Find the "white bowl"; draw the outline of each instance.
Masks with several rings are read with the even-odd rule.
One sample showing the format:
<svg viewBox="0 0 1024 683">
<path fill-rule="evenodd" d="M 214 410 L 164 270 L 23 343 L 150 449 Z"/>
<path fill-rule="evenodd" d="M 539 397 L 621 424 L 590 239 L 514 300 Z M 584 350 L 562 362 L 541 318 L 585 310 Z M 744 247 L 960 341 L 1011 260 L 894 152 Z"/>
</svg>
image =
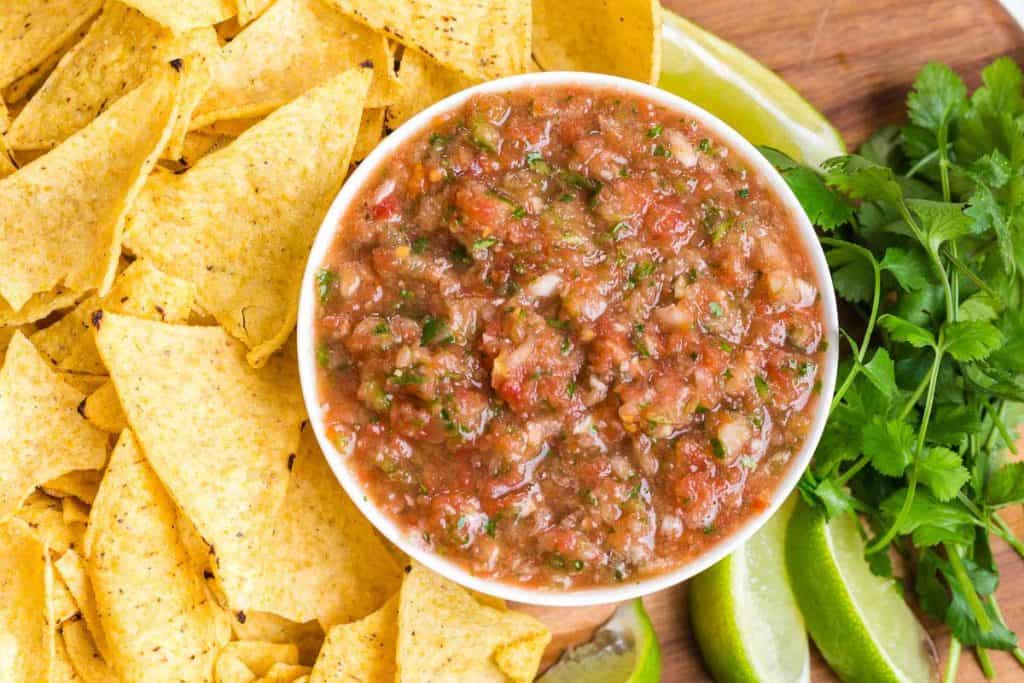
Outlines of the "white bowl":
<svg viewBox="0 0 1024 683">
<path fill-rule="evenodd" d="M 823 430 L 835 384 L 838 360 L 838 320 L 836 302 L 826 259 L 810 223 L 795 196 L 771 164 L 737 132 L 716 117 L 692 103 L 670 93 L 642 83 L 602 74 L 570 72 L 544 72 L 519 75 L 484 83 L 456 93 L 421 112 L 385 138 L 348 179 L 328 211 L 311 250 L 303 281 L 297 324 L 298 358 L 303 396 L 315 434 L 333 472 L 352 500 L 379 531 L 408 555 L 434 571 L 468 588 L 512 601 L 546 606 L 583 606 L 618 602 L 659 591 L 692 577 L 716 563 L 753 535 L 775 512 L 793 490 L 810 461 Z M 812 262 L 824 317 L 824 337 L 828 343 L 813 423 L 802 447 L 772 495 L 771 504 L 696 557 L 670 571 L 609 586 L 562 590 L 525 587 L 475 576 L 456 563 L 422 547 L 369 501 L 360 483 L 326 434 L 318 385 L 318 368 L 315 356 L 314 319 L 316 308 L 314 277 L 333 242 L 340 220 L 381 165 L 387 163 L 393 153 L 436 121 L 440 115 L 459 109 L 474 95 L 527 89 L 538 86 L 584 87 L 599 90 L 615 90 L 656 103 L 662 107 L 698 121 L 745 160 L 789 212 Z"/>
</svg>

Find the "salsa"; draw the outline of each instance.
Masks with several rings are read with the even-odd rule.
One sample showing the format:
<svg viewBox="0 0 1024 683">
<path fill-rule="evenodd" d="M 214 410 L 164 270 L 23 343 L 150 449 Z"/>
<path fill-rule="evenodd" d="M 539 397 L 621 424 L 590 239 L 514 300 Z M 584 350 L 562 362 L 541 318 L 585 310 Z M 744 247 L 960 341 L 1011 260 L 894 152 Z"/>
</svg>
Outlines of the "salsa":
<svg viewBox="0 0 1024 683">
<path fill-rule="evenodd" d="M 765 506 L 810 429 L 824 352 L 823 315 L 809 257 L 781 201 L 739 157 L 698 122 L 621 91 L 551 87 L 477 96 L 398 149 L 354 201 L 316 278 L 319 384 L 328 432 L 373 503 L 420 544 L 457 562 L 478 576 L 526 586 L 564 589 L 613 584 L 667 571 L 691 559 Z"/>
</svg>

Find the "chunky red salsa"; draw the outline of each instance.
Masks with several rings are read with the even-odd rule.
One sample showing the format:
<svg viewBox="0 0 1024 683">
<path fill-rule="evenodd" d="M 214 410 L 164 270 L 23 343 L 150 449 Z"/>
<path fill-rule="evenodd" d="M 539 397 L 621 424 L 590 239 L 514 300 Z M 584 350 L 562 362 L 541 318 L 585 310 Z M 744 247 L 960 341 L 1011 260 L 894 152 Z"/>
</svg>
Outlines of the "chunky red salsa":
<svg viewBox="0 0 1024 683">
<path fill-rule="evenodd" d="M 317 351 L 327 428 L 374 503 L 421 544 L 460 563 L 477 575 L 525 585 L 565 589 L 627 581 L 665 571 L 691 559 L 764 506 L 809 431 L 823 354 L 823 317 L 809 258 L 781 202 L 737 155 L 698 122 L 617 91 L 549 88 L 476 97 L 403 146 L 381 169 L 346 216 L 318 277 Z"/>
</svg>

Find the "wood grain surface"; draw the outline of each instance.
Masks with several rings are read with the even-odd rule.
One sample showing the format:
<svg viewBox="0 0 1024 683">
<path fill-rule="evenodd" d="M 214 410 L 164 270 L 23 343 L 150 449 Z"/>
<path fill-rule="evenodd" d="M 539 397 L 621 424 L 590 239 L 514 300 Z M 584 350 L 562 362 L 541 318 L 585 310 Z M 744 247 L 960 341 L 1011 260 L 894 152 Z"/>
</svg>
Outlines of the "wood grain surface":
<svg viewBox="0 0 1024 683">
<path fill-rule="evenodd" d="M 780 74 L 832 120 L 852 150 L 881 124 L 900 121 L 905 113 L 904 98 L 916 72 L 928 61 L 948 62 L 973 86 L 978 83 L 980 69 L 997 56 L 1010 55 L 1024 62 L 1024 33 L 995 1 L 988 0 L 663 0 L 664 5 L 740 47 Z M 702 664 L 686 615 L 686 584 L 647 597 L 644 601 L 657 629 L 663 657 L 663 682 L 713 681 Z M 554 629 L 555 637 L 549 655 L 554 658 L 562 647 L 589 638 L 595 626 L 605 619 L 614 606 L 583 609 L 531 609 Z M 993 541 L 1003 578 L 997 594 L 1010 628 L 1024 634 L 1024 562 L 1002 541 Z M 1024 670 L 1006 653 L 992 653 L 998 681 L 1024 681 Z M 966 683 L 985 681 L 972 654 L 964 651 L 958 681 Z M 837 680 L 817 653 L 813 651 L 812 680 L 816 682 Z M 944 664 L 949 634 L 940 624 L 927 623 Z M 1024 534 L 1024 515 L 1018 506 L 1006 515 L 1017 534 Z"/>
</svg>

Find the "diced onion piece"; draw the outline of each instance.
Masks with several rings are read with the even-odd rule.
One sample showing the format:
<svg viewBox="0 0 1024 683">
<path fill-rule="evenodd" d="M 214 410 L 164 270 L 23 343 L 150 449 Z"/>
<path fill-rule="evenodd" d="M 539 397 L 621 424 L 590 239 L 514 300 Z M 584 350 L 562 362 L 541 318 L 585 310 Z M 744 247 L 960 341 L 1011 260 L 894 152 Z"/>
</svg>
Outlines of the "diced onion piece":
<svg viewBox="0 0 1024 683">
<path fill-rule="evenodd" d="M 730 462 L 734 460 L 743 452 L 753 435 L 752 427 L 742 415 L 734 414 L 723 420 L 718 427 L 717 436 L 724 455 L 723 459 Z"/>
<path fill-rule="evenodd" d="M 561 284 L 561 277 L 555 273 L 548 273 L 533 280 L 527 287 L 527 292 L 531 295 L 540 298 L 545 298 L 553 295 Z"/>
<path fill-rule="evenodd" d="M 668 148 L 674 157 L 681 162 L 685 167 L 690 168 L 697 164 L 698 158 L 695 150 L 692 144 L 683 133 L 677 130 L 670 130 L 665 133 Z"/>
</svg>

